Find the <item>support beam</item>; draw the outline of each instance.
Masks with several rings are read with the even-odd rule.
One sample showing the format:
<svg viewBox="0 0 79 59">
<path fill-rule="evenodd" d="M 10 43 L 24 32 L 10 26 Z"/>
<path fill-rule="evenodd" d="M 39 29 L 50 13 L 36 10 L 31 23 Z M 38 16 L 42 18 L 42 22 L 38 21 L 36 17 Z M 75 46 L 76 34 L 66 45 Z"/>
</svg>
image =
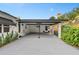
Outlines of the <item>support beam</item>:
<svg viewBox="0 0 79 59">
<path fill-rule="evenodd" d="M 58 38 L 61 38 L 61 23 L 59 23 L 58 26 Z"/>
<path fill-rule="evenodd" d="M 20 22 L 17 22 L 17 32 L 20 33 Z"/>
<path fill-rule="evenodd" d="M 19 34 L 21 30 L 20 31 L 21 27 L 20 29 L 20 23 L 18 21 L 18 28 L 19 32 L 18 30 Z"/>
<path fill-rule="evenodd" d="M 54 36 L 54 26 L 52 24 L 52 33 Z"/>
<path fill-rule="evenodd" d="M 2 37 L 4 33 L 4 25 L 2 23 L 1 28 L 2 26 L 1 32 L 2 30 Z M 2 45 L 4 43 L 3 39 L 5 38 L 3 36 L 2 38 Z"/>
<path fill-rule="evenodd" d="M 49 34 L 52 35 L 53 33 L 53 26 L 50 26 L 50 30 Z"/>
<path fill-rule="evenodd" d="M 2 29 L 1 30 L 3 35 L 4 31 L 4 25 L 2 23 Z"/>
<path fill-rule="evenodd" d="M 39 37 L 37 38 L 40 38 L 40 23 L 39 26 Z"/>
</svg>

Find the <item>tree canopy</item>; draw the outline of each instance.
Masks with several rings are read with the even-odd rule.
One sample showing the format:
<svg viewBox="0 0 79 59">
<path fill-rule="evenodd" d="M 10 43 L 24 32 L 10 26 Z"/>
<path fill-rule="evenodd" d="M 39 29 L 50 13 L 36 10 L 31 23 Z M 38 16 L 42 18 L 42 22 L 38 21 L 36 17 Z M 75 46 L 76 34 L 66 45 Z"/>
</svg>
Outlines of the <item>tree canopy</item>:
<svg viewBox="0 0 79 59">
<path fill-rule="evenodd" d="M 49 18 L 51 19 L 49 20 L 55 20 L 55 17 L 53 16 Z"/>
<path fill-rule="evenodd" d="M 74 20 L 79 19 L 79 7 L 75 8 L 72 8 L 74 9 L 70 11 L 70 12 L 62 14 L 59 16 L 57 16 L 58 21 L 59 20 Z M 49 18 L 52 20 L 55 20 L 56 18 L 53 16 Z M 77 18 L 77 16 L 78 16 L 78 17 Z"/>
</svg>

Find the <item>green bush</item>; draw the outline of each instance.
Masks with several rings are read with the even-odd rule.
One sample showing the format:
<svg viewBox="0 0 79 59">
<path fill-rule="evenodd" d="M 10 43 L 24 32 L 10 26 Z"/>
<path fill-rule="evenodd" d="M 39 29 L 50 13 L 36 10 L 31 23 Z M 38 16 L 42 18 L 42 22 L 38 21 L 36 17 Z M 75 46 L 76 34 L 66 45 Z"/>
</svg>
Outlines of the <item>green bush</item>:
<svg viewBox="0 0 79 59">
<path fill-rule="evenodd" d="M 12 36 L 12 40 L 16 40 L 18 37 L 18 33 L 14 33 L 16 34 Z"/>
<path fill-rule="evenodd" d="M 2 46 L 2 37 L 0 37 L 0 46 Z"/>
<path fill-rule="evenodd" d="M 11 33 L 7 33 L 6 38 L 5 36 L 6 43 L 8 43 L 12 41 L 13 34 L 13 30 Z"/>
<path fill-rule="evenodd" d="M 62 39 L 67 43 L 71 45 L 78 46 L 79 46 L 79 28 L 73 28 L 72 26 L 68 25 L 63 25 L 62 28 Z"/>
<path fill-rule="evenodd" d="M 8 34 L 4 37 L 3 33 L 2 36 L 0 38 L 0 46 L 2 46 L 12 41 L 17 39 L 18 37 L 18 33 L 15 33 L 14 35 L 13 31 L 10 33 L 6 33 Z"/>
</svg>

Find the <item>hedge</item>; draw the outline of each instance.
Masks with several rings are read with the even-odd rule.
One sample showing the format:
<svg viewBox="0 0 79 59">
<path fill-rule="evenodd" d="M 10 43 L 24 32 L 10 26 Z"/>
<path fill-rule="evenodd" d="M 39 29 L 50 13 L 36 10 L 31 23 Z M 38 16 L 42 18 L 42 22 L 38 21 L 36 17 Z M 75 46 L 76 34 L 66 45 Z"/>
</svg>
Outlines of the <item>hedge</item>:
<svg viewBox="0 0 79 59">
<path fill-rule="evenodd" d="M 62 35 L 61 33 L 62 40 L 63 40 L 67 43 L 73 46 L 79 46 L 79 28 L 75 28 L 70 25 L 63 25 L 62 28 Z"/>
</svg>

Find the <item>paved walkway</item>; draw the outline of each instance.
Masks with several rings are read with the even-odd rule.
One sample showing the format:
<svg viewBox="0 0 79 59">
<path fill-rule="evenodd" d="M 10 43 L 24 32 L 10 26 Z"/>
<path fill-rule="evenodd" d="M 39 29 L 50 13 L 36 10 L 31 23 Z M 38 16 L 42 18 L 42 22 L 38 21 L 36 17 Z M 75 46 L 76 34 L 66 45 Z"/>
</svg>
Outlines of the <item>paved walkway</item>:
<svg viewBox="0 0 79 59">
<path fill-rule="evenodd" d="M 39 54 L 44 55 L 48 55 L 61 54 L 79 54 L 79 49 L 73 47 L 66 44 L 60 39 L 59 40 L 56 36 L 52 35 L 53 36 L 49 35 L 41 35 L 41 38 L 39 39 L 37 34 L 32 34 L 34 35 L 29 35 L 15 41 L 1 48 L 0 47 L 0 52 L 1 56 L 3 54 L 10 54 L 8 55 L 12 54 L 10 55 L 14 54 L 18 55 L 17 54 L 23 55 L 21 54 L 32 55 L 41 55 Z"/>
</svg>

